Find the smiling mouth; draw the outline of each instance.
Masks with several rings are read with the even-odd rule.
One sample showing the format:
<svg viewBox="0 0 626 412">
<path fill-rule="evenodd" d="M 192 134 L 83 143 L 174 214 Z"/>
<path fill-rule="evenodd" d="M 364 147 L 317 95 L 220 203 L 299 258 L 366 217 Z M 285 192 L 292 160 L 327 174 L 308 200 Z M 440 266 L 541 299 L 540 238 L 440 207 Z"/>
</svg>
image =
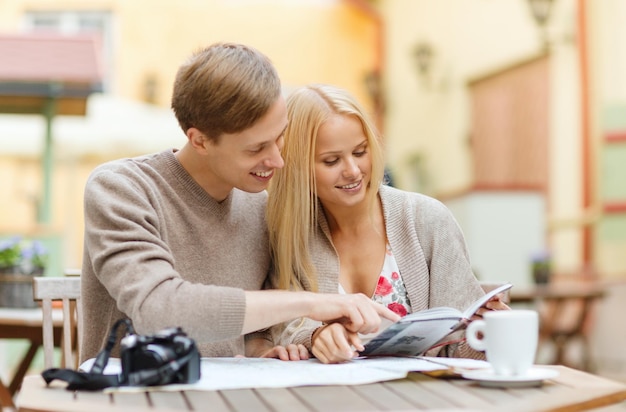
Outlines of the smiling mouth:
<svg viewBox="0 0 626 412">
<path fill-rule="evenodd" d="M 347 185 L 339 186 L 338 187 L 338 188 L 343 189 L 353 189 L 359 186 L 361 182 L 362 181 L 358 181 Z"/>
<path fill-rule="evenodd" d="M 252 174 L 259 177 L 264 178 L 270 177 L 272 175 L 273 171 L 268 171 L 264 172 L 252 172 Z"/>
</svg>

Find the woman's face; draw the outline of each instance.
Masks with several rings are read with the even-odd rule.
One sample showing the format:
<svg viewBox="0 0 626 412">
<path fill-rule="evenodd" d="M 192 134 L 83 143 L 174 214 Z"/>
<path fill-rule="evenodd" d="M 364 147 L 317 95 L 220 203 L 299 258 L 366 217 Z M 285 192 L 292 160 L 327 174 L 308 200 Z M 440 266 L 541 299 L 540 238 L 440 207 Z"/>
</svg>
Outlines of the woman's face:
<svg viewBox="0 0 626 412">
<path fill-rule="evenodd" d="M 368 146 L 368 141 L 360 121 L 355 116 L 339 115 L 334 115 L 321 125 L 318 133 L 315 151 L 315 170 L 317 195 L 325 207 L 334 206 L 350 207 L 360 203 L 364 200 L 371 176 L 371 158 Z"/>
</svg>

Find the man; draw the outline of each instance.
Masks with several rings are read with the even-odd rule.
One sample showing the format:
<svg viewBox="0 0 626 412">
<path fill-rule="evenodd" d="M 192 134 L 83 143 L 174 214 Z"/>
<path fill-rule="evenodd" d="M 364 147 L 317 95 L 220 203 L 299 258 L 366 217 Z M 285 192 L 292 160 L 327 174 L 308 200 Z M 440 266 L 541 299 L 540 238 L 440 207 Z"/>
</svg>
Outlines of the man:
<svg viewBox="0 0 626 412">
<path fill-rule="evenodd" d="M 396 315 L 362 295 L 317 294 L 305 292 L 261 291 L 271 266 L 264 214 L 267 195 L 265 190 L 275 170 L 284 165 L 280 152 L 287 123 L 287 114 L 278 76 L 270 61 L 255 49 L 238 44 L 215 44 L 194 54 L 178 71 L 173 89 L 172 108 L 188 140 L 183 148 L 129 159 L 122 159 L 99 166 L 90 176 L 85 189 L 85 238 L 82 277 L 82 296 L 85 331 L 81 349 L 82 360 L 94 357 L 103 346 L 111 326 L 121 317 L 131 318 L 137 333 L 148 334 L 166 327 L 179 326 L 196 340 L 202 356 L 267 356 L 285 359 L 305 359 L 309 354 L 303 346 L 276 347 L 262 334 L 252 332 L 298 317 L 308 317 L 322 321 L 342 321 L 350 330 L 366 333 L 378 328 L 381 316 L 397 321 Z"/>
</svg>

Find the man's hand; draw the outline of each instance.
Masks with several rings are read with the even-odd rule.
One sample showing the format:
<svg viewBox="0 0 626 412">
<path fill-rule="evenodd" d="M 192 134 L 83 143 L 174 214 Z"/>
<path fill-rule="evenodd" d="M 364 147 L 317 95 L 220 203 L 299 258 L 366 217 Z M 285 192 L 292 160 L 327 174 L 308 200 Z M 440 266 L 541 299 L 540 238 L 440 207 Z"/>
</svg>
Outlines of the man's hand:
<svg viewBox="0 0 626 412">
<path fill-rule="evenodd" d="M 321 327 L 316 330 L 312 337 L 312 352 L 315 357 L 323 363 L 339 363 L 347 361 L 358 355 L 358 351 L 365 349 L 357 333 L 350 332 L 340 323 L 333 323 Z"/>
<path fill-rule="evenodd" d="M 312 319 L 329 323 L 337 322 L 342 324 L 348 332 L 365 334 L 377 331 L 381 323 L 381 317 L 389 320 L 395 322 L 399 320 L 400 316 L 379 303 L 373 301 L 363 294 L 314 294 L 316 300 L 308 316 Z"/>
<path fill-rule="evenodd" d="M 349 332 L 370 333 L 378 330 L 381 323 L 381 317 L 396 322 L 401 318 L 389 309 L 362 294 L 349 294 L 319 293 L 304 291 L 260 290 L 262 291 L 245 291 L 246 305 L 242 334 L 246 334 L 284 322 L 303 317 L 328 323 L 338 322 L 343 324 Z"/>
</svg>

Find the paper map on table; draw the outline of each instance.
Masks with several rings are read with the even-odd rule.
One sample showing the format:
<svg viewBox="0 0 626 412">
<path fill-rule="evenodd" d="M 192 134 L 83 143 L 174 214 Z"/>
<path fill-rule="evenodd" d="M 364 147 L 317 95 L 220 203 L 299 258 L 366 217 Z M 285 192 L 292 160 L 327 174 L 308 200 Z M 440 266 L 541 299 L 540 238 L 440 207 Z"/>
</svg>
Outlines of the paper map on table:
<svg viewBox="0 0 626 412">
<path fill-rule="evenodd" d="M 107 391 L 135 391 L 158 390 L 162 391 L 191 390 L 213 390 L 255 388 L 274 388 L 310 385 L 356 385 L 405 378 L 410 371 L 426 372 L 450 368 L 461 368 L 465 370 L 488 368 L 489 364 L 483 361 L 469 359 L 435 358 L 420 357 L 412 358 L 386 357 L 364 359 L 360 358 L 341 364 L 323 364 L 315 359 L 304 361 L 283 361 L 276 359 L 254 358 L 201 358 L 201 379 L 193 384 L 177 384 L 155 387 L 121 387 L 104 389 Z M 119 374 L 121 370 L 120 359 L 111 358 L 104 372 L 106 374 Z M 81 365 L 81 370 L 89 370 L 94 360 L 90 358 Z"/>
</svg>

